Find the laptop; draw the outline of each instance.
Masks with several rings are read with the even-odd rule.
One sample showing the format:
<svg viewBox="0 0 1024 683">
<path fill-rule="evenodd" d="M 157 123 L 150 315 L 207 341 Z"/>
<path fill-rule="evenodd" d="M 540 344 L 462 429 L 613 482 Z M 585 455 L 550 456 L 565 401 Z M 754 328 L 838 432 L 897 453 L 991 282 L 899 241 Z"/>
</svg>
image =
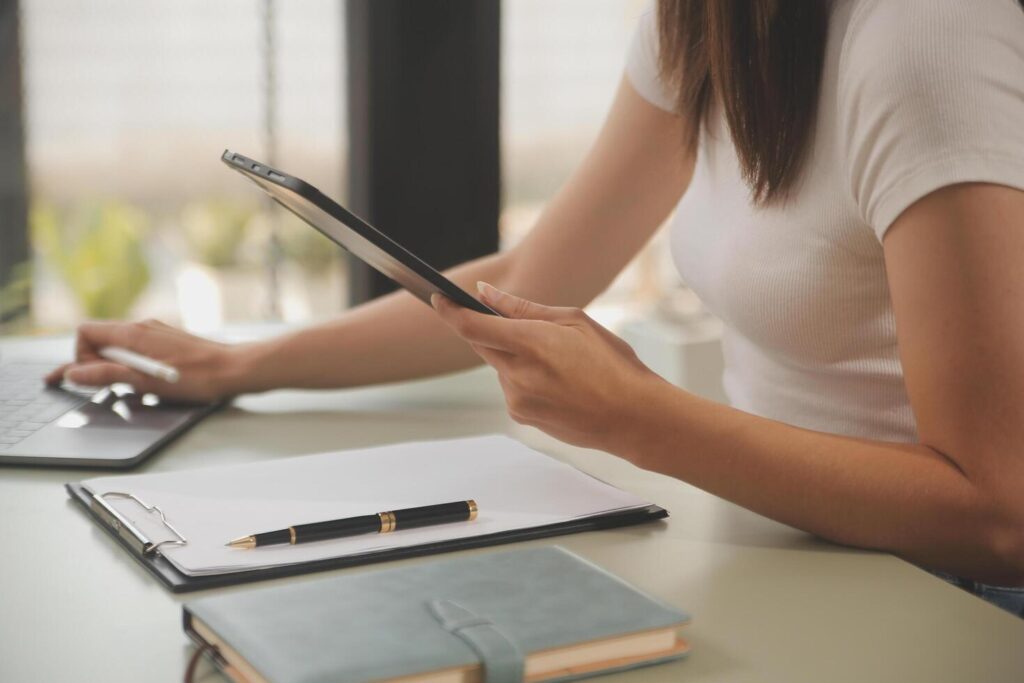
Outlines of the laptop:
<svg viewBox="0 0 1024 683">
<path fill-rule="evenodd" d="M 41 378 L 51 369 L 51 364 L 0 362 L 0 463 L 110 467 L 129 467 L 138 463 L 220 406 L 162 405 L 155 395 L 135 395 L 129 387 L 115 385 L 91 395 L 44 387 Z M 301 179 L 240 154 L 225 149 L 221 160 L 229 167 L 252 180 L 273 199 L 341 247 L 348 250 L 429 305 L 431 295 L 437 292 L 478 313 L 499 315 L 421 259 Z"/>
<path fill-rule="evenodd" d="M 221 405 L 188 405 L 163 403 L 154 394 L 137 395 L 128 385 L 115 385 L 95 391 L 45 387 L 42 378 L 58 364 L 35 361 L 0 360 L 0 464 L 54 465 L 61 466 L 127 468 L 139 463 L 217 409 Z"/>
</svg>

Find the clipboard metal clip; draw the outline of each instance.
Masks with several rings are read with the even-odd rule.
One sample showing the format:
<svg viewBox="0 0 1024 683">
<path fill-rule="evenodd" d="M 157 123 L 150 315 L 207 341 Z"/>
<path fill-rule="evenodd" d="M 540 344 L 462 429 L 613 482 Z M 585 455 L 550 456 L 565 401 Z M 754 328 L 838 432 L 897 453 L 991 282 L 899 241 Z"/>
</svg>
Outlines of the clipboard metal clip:
<svg viewBox="0 0 1024 683">
<path fill-rule="evenodd" d="M 133 494 L 122 492 L 111 491 L 106 493 L 93 495 L 91 504 L 92 508 L 103 521 L 121 538 L 140 554 L 147 555 L 154 553 L 162 546 L 183 546 L 188 543 L 187 539 L 168 521 L 165 514 L 159 507 L 148 504 Z M 114 498 L 130 499 L 140 506 L 148 513 L 155 513 L 159 515 L 161 523 L 173 534 L 175 538 L 154 542 L 106 501 L 107 497 Z"/>
</svg>

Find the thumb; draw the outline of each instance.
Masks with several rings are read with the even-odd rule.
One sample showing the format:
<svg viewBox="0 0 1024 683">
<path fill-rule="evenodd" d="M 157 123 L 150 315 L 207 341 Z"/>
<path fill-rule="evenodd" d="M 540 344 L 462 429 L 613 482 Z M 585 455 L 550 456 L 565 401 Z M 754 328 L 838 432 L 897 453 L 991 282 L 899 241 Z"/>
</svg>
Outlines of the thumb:
<svg viewBox="0 0 1024 683">
<path fill-rule="evenodd" d="M 112 362 L 102 361 L 94 361 L 74 365 L 65 370 L 64 378 L 78 385 L 96 387 L 104 387 L 116 383 L 125 383 L 131 385 L 138 392 L 144 393 L 151 390 L 157 382 L 143 374 L 134 370 Z"/>
<path fill-rule="evenodd" d="M 562 307 L 553 307 L 539 304 L 500 290 L 485 282 L 478 282 L 477 287 L 483 302 L 505 317 L 516 319 L 529 319 L 556 322 L 564 320 L 574 309 Z"/>
</svg>

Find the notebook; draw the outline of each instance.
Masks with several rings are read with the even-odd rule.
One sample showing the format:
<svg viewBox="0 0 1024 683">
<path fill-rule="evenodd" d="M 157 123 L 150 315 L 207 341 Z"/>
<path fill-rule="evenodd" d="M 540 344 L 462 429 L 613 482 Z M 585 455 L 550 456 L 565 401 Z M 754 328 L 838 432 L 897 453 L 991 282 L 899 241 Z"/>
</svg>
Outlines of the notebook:
<svg viewBox="0 0 1024 683">
<path fill-rule="evenodd" d="M 406 443 L 197 470 L 95 478 L 68 487 L 71 495 L 172 589 L 183 590 L 370 561 L 650 520 L 666 516 L 667 512 L 632 494 L 618 489 L 505 436 L 493 435 L 452 440 Z M 471 498 L 477 502 L 478 514 L 474 521 L 291 545 L 270 546 L 247 550 L 225 547 L 232 538 L 296 525 Z"/>
<path fill-rule="evenodd" d="M 559 547 L 550 546 L 439 560 L 413 565 L 207 598 L 184 605 L 185 632 L 200 645 L 211 649 L 214 660 L 234 681 L 292 683 L 389 681 L 443 683 L 503 683 L 507 681 L 562 681 L 674 660 L 685 656 L 690 648 L 676 631 L 690 620 L 687 614 L 643 593 L 600 568 Z"/>
</svg>

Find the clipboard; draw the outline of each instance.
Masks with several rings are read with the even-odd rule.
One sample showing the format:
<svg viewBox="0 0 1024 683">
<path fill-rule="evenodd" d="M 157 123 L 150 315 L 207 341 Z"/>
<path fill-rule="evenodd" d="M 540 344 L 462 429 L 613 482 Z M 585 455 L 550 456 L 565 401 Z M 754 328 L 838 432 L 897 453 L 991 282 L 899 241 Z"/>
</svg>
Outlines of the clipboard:
<svg viewBox="0 0 1024 683">
<path fill-rule="evenodd" d="M 667 518 L 668 511 L 656 505 L 541 526 L 361 554 L 246 571 L 196 576 L 185 575 L 159 553 L 162 545 L 188 541 L 165 519 L 161 510 L 127 492 L 106 492 L 94 495 L 79 483 L 67 483 L 65 487 L 73 501 L 138 563 L 172 593 L 182 593 L 388 561 L 584 532 L 629 526 Z M 175 538 L 155 543 L 104 501 L 111 496 L 131 498 L 144 509 L 160 516 Z"/>
</svg>

